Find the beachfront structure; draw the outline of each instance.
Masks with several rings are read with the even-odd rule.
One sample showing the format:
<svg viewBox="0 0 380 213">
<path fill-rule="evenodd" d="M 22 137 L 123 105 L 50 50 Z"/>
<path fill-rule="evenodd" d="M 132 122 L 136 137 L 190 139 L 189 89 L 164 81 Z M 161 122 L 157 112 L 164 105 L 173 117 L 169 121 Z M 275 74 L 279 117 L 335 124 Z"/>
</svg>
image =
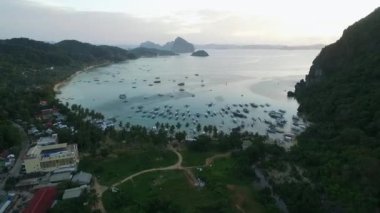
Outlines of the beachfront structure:
<svg viewBox="0 0 380 213">
<path fill-rule="evenodd" d="M 26 173 L 43 172 L 50 172 L 59 169 L 67 167 L 76 167 L 79 162 L 79 158 L 77 146 L 76 144 L 59 143 L 61 144 L 39 145 L 37 145 L 29 149 L 24 160 L 24 162 Z"/>
</svg>

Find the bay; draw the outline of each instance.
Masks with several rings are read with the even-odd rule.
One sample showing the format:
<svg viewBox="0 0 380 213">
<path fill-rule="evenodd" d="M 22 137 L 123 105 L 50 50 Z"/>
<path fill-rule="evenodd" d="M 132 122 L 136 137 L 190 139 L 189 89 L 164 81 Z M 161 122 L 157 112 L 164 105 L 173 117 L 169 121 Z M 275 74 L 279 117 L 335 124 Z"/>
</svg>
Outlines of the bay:
<svg viewBox="0 0 380 213">
<path fill-rule="evenodd" d="M 256 132 L 263 135 L 267 134 L 273 139 L 283 139 L 283 135 L 292 132 L 293 123 L 292 117 L 297 114 L 298 103 L 293 99 L 287 98 L 287 91 L 294 89 L 294 85 L 307 74 L 312 61 L 316 57 L 320 50 L 205 50 L 211 55 L 207 57 L 193 57 L 188 54 L 167 57 L 143 58 L 91 69 L 81 73 L 72 78 L 62 87 L 57 97 L 62 103 L 77 104 L 102 113 L 108 118 L 113 118 L 124 123 L 138 124 L 151 128 L 158 122 L 173 125 L 180 124 L 179 130 L 186 130 L 190 137 L 200 134 L 195 130 L 198 123 L 202 125 L 214 125 L 221 131 L 228 132 L 239 125 L 243 131 Z M 277 122 L 267 114 L 271 111 L 281 110 L 287 111 L 282 116 L 288 122 L 282 127 L 276 126 L 279 132 L 273 133 L 268 133 L 269 123 Z M 240 115 L 245 117 L 233 116 L 233 112 Z M 259 107 L 252 107 L 251 103 Z"/>
</svg>

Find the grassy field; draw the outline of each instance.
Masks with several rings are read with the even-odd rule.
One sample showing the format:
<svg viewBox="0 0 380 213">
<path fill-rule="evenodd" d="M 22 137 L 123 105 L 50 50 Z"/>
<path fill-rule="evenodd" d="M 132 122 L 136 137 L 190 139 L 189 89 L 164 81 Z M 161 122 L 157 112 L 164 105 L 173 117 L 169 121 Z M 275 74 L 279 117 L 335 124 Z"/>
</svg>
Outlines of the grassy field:
<svg viewBox="0 0 380 213">
<path fill-rule="evenodd" d="M 104 185 L 110 185 L 122 179 L 127 176 L 139 171 L 146 169 L 157 167 L 163 167 L 168 166 L 174 164 L 177 160 L 177 156 L 172 151 L 160 149 L 148 148 L 150 149 L 139 149 L 131 150 L 120 152 L 116 155 L 111 155 L 104 159 L 101 158 L 87 157 L 82 158 L 80 162 L 79 168 L 84 171 L 90 172 L 96 175 L 100 183 Z"/>
<path fill-rule="evenodd" d="M 235 162 L 230 158 L 221 158 L 213 162 L 210 167 L 205 168 L 201 171 L 196 169 L 193 170 L 195 175 L 203 180 L 207 183 L 208 187 L 214 190 L 218 190 L 224 194 L 229 194 L 229 198 L 233 203 L 234 206 L 242 209 L 246 212 L 266 212 L 264 206 L 257 202 L 257 192 L 253 190 L 251 185 L 253 178 L 251 179 L 242 178 L 240 175 L 236 174 L 235 166 Z"/>
<path fill-rule="evenodd" d="M 246 212 L 265 212 L 264 208 L 260 203 L 256 202 L 255 193 L 251 188 L 250 181 L 239 178 L 234 172 L 234 161 L 230 158 L 218 160 L 210 167 L 201 170 L 196 169 L 192 170 L 196 177 L 200 177 L 207 184 L 202 188 L 196 187 L 191 184 L 183 171 L 165 171 L 148 173 L 135 178 L 131 181 L 126 182 L 119 187 L 120 191 L 115 193 L 108 191 L 103 195 L 103 202 L 108 212 L 149 212 L 153 206 L 162 209 L 168 208 L 160 212 L 183 212 L 187 213 L 204 212 L 242 212 L 238 208 L 242 209 Z"/>
<path fill-rule="evenodd" d="M 216 152 L 211 152 L 213 151 L 207 152 L 197 152 L 186 150 L 184 150 L 179 153 L 181 153 L 183 157 L 183 161 L 182 165 L 185 166 L 199 166 L 204 164 L 206 159 L 218 153 Z"/>
</svg>

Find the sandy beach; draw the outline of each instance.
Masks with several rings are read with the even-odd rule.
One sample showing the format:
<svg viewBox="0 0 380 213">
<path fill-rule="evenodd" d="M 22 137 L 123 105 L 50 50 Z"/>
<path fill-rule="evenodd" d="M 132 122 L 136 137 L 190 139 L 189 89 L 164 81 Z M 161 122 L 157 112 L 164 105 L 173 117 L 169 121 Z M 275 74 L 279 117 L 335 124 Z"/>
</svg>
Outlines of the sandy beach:
<svg viewBox="0 0 380 213">
<path fill-rule="evenodd" d="M 88 66 L 82 69 L 77 71 L 67 78 L 65 80 L 61 81 L 54 85 L 53 89 L 55 93 L 60 93 L 60 88 L 62 88 L 64 86 L 72 79 L 76 76 L 83 72 L 85 72 L 92 69 L 99 67 L 104 66 L 111 64 L 111 62 L 107 62 L 103 63 L 94 65 Z"/>
</svg>

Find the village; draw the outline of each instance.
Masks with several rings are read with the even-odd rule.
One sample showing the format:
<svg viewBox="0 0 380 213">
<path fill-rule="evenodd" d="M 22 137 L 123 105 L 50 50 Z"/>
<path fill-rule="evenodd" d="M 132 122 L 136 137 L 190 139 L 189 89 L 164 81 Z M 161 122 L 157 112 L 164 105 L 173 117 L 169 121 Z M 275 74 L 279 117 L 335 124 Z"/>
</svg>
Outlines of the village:
<svg viewBox="0 0 380 213">
<path fill-rule="evenodd" d="M 40 101 L 40 110 L 35 119 L 39 121 L 43 124 L 43 128 L 38 128 L 34 125 L 20 120 L 15 121 L 14 125 L 17 126 L 24 135 L 20 151 L 17 153 L 10 150 L 2 150 L 0 157 L 0 166 L 1 170 L 0 179 L 1 186 L 0 191 L 0 213 L 7 212 L 23 212 L 27 213 L 36 212 L 45 212 L 58 203 L 65 200 L 78 198 L 85 193 L 90 193 L 93 182 L 93 175 L 87 172 L 78 170 L 79 159 L 79 150 L 77 144 L 63 142 L 59 141 L 56 131 L 62 129 L 66 129 L 73 133 L 77 130 L 73 126 L 68 126 L 65 115 L 61 114 L 57 108 L 50 108 L 47 101 Z M 101 121 L 100 119 L 91 121 L 96 125 L 103 130 L 113 124 L 108 121 Z M 60 184 L 66 187 L 59 187 Z"/>
</svg>

